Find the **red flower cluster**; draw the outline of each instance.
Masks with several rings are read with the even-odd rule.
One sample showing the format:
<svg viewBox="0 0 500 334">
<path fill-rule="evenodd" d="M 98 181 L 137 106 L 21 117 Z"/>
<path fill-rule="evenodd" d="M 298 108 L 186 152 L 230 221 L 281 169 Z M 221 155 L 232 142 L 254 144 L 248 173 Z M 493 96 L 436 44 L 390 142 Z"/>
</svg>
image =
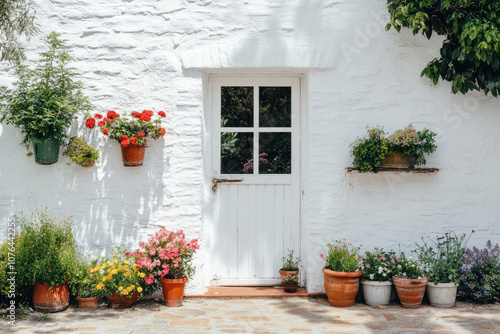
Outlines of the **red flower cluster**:
<svg viewBox="0 0 500 334">
<path fill-rule="evenodd" d="M 109 131 L 110 133 L 109 129 L 105 128 L 106 129 L 102 129 L 102 133 L 107 136 L 108 134 L 109 136 Z"/>
<path fill-rule="evenodd" d="M 128 136 L 125 135 L 121 137 L 120 138 L 121 145 L 124 147 L 127 147 L 130 143 Z"/>
<path fill-rule="evenodd" d="M 93 118 L 88 118 L 85 123 L 86 127 L 90 128 L 91 129 L 95 127 L 95 121 L 97 121 Z"/>
<path fill-rule="evenodd" d="M 158 114 L 159 115 L 162 117 L 166 117 L 166 116 L 165 112 L 161 111 L 159 111 Z"/>
<path fill-rule="evenodd" d="M 120 115 L 114 111 L 112 110 L 110 111 L 108 111 L 107 114 L 107 118 L 111 119 L 115 119 L 120 117 Z"/>
<path fill-rule="evenodd" d="M 159 128 L 161 135 L 162 136 L 164 136 L 166 134 L 166 130 L 164 128 L 160 127 Z"/>
<path fill-rule="evenodd" d="M 100 114 L 96 114 L 93 116 L 97 119 L 101 119 L 104 117 Z"/>
<path fill-rule="evenodd" d="M 141 120 L 139 121 L 144 121 L 148 122 L 151 121 L 151 117 L 154 115 L 153 111 L 149 110 L 144 110 L 140 115 L 139 119 Z"/>
<path fill-rule="evenodd" d="M 139 137 L 143 138 L 145 135 L 145 133 L 143 132 L 139 132 L 138 135 Z"/>
</svg>

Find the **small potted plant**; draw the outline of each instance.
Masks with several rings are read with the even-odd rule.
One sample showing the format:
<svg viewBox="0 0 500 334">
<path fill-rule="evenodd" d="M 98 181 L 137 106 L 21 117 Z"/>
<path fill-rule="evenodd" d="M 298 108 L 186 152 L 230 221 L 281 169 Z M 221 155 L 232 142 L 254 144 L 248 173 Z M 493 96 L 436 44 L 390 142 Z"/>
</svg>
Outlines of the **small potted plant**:
<svg viewBox="0 0 500 334">
<path fill-rule="evenodd" d="M 362 256 L 362 278 L 360 282 L 361 284 L 365 303 L 370 306 L 374 306 L 379 304 L 386 305 L 390 302 L 392 283 L 392 271 L 395 263 L 394 254 L 391 252 L 386 252 L 381 249 L 374 248 L 376 249 L 372 252 L 368 251 Z"/>
<path fill-rule="evenodd" d="M 460 274 L 459 270 L 462 265 L 462 258 L 465 252 L 467 243 L 470 237 L 466 239 L 465 233 L 459 237 L 453 232 L 451 232 L 434 239 L 428 238 L 432 245 L 428 244 L 422 237 L 422 245 L 416 243 L 417 247 L 416 253 L 418 254 L 419 258 L 422 263 L 426 274 L 429 280 L 427 287 L 427 292 L 430 304 L 437 307 L 453 307 L 455 304 Z"/>
<path fill-rule="evenodd" d="M 295 251 L 288 249 L 288 255 L 283 257 L 282 258 L 282 266 L 279 272 L 283 280 L 285 276 L 292 275 L 298 275 L 299 271 L 300 257 L 295 257 L 295 259 L 293 255 Z"/>
<path fill-rule="evenodd" d="M 100 154 L 99 150 L 94 148 L 89 144 L 82 138 L 78 137 L 72 137 L 69 144 L 63 154 L 69 158 L 74 162 L 79 165 L 83 167 L 92 167 L 95 162 L 99 162 Z"/>
<path fill-rule="evenodd" d="M 351 244 L 349 244 L 344 240 L 339 242 L 339 240 L 332 244 L 328 244 L 328 255 L 320 254 L 321 258 L 326 261 L 323 271 L 324 275 L 324 287 L 330 304 L 334 306 L 340 306 L 342 307 L 354 305 L 356 296 L 359 288 L 359 278 L 362 274 L 359 265 L 359 247 L 355 247 Z"/>
<path fill-rule="evenodd" d="M 119 114 L 112 110 L 107 112 L 105 116 L 96 113 L 94 116 L 87 115 L 86 123 L 86 127 L 93 129 L 97 125 L 102 133 L 112 139 L 117 140 L 121 145 L 123 165 L 129 167 L 142 166 L 147 142 L 147 137 L 157 139 L 165 135 L 166 131 L 162 126 L 162 118 L 166 117 L 165 112 L 161 111 L 157 112 L 158 119 L 153 120 L 154 112 L 151 110 L 144 110 L 141 112 L 132 112 L 130 116 Z"/>
<path fill-rule="evenodd" d="M 67 282 L 75 275 L 78 261 L 77 257 L 78 247 L 72 231 L 72 222 L 69 218 L 59 219 L 55 217 L 47 210 L 38 210 L 29 215 L 21 215 L 20 220 L 21 232 L 17 241 L 15 252 L 16 263 L 23 264 L 17 267 L 16 284 L 22 286 L 33 285 L 33 304 L 35 310 L 43 312 L 57 312 L 66 309 L 69 304 L 69 291 Z"/>
<path fill-rule="evenodd" d="M 385 133 L 381 127 L 367 127 L 367 137 L 359 138 L 351 144 L 351 156 L 353 156 L 353 166 L 357 168 L 362 172 L 370 172 L 368 171 L 378 172 L 378 170 L 382 165 L 383 160 L 388 153 L 388 147 L 387 140 L 385 136 Z"/>
<path fill-rule="evenodd" d="M 170 307 L 177 307 L 182 306 L 185 283 L 194 275 L 195 269 L 192 263 L 192 259 L 197 249 L 199 249 L 198 240 L 194 239 L 187 241 L 183 230 L 170 231 L 163 227 L 154 234 L 147 242 L 140 242 L 140 249 L 127 253 L 134 257 L 141 275 L 145 276 L 146 289 L 150 292 L 154 291 L 161 282 L 164 296 L 165 304 Z"/>
<path fill-rule="evenodd" d="M 282 279 L 282 286 L 285 292 L 290 293 L 296 292 L 298 287 L 298 276 L 295 274 L 291 274 L 284 276 Z"/>
<path fill-rule="evenodd" d="M 89 259 L 81 256 L 77 264 L 76 272 L 69 282 L 70 289 L 72 293 L 77 299 L 80 308 L 87 309 L 94 309 L 98 307 L 98 303 L 100 292 L 97 288 L 97 276 L 91 273 L 91 269 L 97 265 L 97 259 L 92 261 Z"/>
<path fill-rule="evenodd" d="M 78 113 L 90 110 L 92 106 L 82 91 L 82 82 L 74 80 L 76 73 L 68 66 L 72 58 L 65 48 L 65 40 L 60 39 L 59 34 L 52 32 L 43 40 L 50 50 L 41 53 L 41 59 L 35 62 L 34 69 L 24 65 L 17 67 L 15 73 L 19 80 L 15 84 L 16 88 L 11 90 L 3 86 L 0 90 L 0 110 L 3 115 L 0 120 L 20 129 L 24 137 L 23 142 L 28 147 L 32 142 L 35 156 L 35 163 L 49 165 L 58 161 L 59 151 L 60 146 L 68 142 L 67 130 L 70 126 Z"/>
<path fill-rule="evenodd" d="M 413 261 L 411 257 L 407 257 L 402 253 L 399 258 L 395 258 L 396 262 L 394 268 L 392 279 L 402 306 L 406 308 L 417 308 L 421 306 L 428 280 L 424 273 L 420 261 Z"/>
<path fill-rule="evenodd" d="M 126 308 L 130 307 L 137 302 L 139 296 L 143 291 L 141 284 L 143 285 L 145 275 L 140 273 L 135 262 L 133 257 L 117 248 L 111 252 L 111 259 L 104 258 L 91 270 L 92 278 L 97 281 L 96 289 L 110 301 L 112 308 Z"/>
</svg>

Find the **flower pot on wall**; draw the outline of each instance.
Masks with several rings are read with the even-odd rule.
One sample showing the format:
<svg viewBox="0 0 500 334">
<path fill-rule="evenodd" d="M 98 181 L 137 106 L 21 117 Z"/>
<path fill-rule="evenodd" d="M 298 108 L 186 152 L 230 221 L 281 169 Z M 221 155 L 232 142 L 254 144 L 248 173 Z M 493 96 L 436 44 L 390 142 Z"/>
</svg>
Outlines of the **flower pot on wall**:
<svg viewBox="0 0 500 334">
<path fill-rule="evenodd" d="M 56 312 L 65 310 L 69 305 L 69 291 L 67 283 L 62 284 L 54 287 L 50 289 L 48 284 L 43 284 L 35 283 L 33 287 L 33 303 L 35 311 L 46 312 Z"/>
<path fill-rule="evenodd" d="M 323 268 L 324 278 L 324 286 L 329 302 L 333 306 L 345 307 L 354 305 L 356 296 L 359 288 L 359 277 L 363 274 L 359 270 L 355 272 L 338 272 Z"/>
<path fill-rule="evenodd" d="M 121 146 L 123 165 L 127 167 L 131 167 L 142 166 L 145 154 L 146 145 L 142 145 L 128 144 L 127 147 Z"/>
<path fill-rule="evenodd" d="M 411 164 L 412 160 L 410 156 L 407 156 L 401 157 L 400 153 L 391 153 L 386 156 L 382 162 L 381 168 L 399 168 L 403 169 L 405 168 L 409 168 L 410 164 Z"/>
<path fill-rule="evenodd" d="M 59 141 L 52 139 L 41 139 L 33 141 L 33 145 L 35 160 L 36 164 L 48 165 L 56 163 L 58 160 L 60 145 Z"/>
<path fill-rule="evenodd" d="M 128 308 L 130 307 L 137 302 L 138 298 L 138 292 L 134 292 L 131 296 L 125 295 L 121 296 L 121 297 L 114 292 L 112 294 L 107 296 L 108 299 L 111 303 L 111 307 L 114 308 Z"/>
<path fill-rule="evenodd" d="M 430 304 L 435 307 L 450 308 L 455 306 L 458 285 L 452 282 L 448 283 L 439 283 L 436 285 L 432 282 L 428 282 L 427 287 L 427 292 Z"/>
<path fill-rule="evenodd" d="M 362 289 L 364 298 L 366 304 L 370 306 L 374 306 L 380 304 L 385 305 L 389 304 L 391 296 L 392 286 L 392 281 L 375 281 L 361 280 Z"/>
<path fill-rule="evenodd" d="M 184 293 L 185 283 L 187 282 L 187 278 L 180 279 L 161 279 L 161 281 L 165 303 L 166 306 L 173 307 L 178 307 L 182 306 Z"/>
<path fill-rule="evenodd" d="M 398 296 L 400 300 L 402 306 L 406 308 L 417 308 L 421 306 L 428 280 L 427 275 L 420 279 L 406 279 L 398 278 L 398 276 L 393 276 L 393 283 L 396 288 Z"/>
</svg>

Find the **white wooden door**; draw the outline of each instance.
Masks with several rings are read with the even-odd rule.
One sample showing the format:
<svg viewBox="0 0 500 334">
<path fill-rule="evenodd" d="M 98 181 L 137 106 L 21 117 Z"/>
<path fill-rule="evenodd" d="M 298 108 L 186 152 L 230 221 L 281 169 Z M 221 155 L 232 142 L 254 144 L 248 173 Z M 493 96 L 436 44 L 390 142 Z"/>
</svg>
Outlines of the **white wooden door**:
<svg viewBox="0 0 500 334">
<path fill-rule="evenodd" d="M 300 79 L 295 77 L 212 77 L 211 82 L 211 91 L 213 95 L 213 216 L 211 236 L 211 266 L 213 270 L 212 285 L 275 285 L 280 283 L 279 271 L 283 256 L 290 250 L 300 257 L 300 86 Z"/>
</svg>

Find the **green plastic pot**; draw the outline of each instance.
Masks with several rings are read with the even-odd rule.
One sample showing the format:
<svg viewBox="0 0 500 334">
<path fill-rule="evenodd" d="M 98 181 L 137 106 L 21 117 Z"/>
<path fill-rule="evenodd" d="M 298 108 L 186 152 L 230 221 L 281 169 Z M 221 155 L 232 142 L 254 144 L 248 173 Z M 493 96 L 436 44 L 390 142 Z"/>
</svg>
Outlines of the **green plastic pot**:
<svg viewBox="0 0 500 334">
<path fill-rule="evenodd" d="M 59 141 L 52 139 L 40 139 L 33 142 L 34 153 L 35 157 L 35 161 L 37 164 L 48 165 L 56 163 L 58 160 L 60 145 Z"/>
</svg>

